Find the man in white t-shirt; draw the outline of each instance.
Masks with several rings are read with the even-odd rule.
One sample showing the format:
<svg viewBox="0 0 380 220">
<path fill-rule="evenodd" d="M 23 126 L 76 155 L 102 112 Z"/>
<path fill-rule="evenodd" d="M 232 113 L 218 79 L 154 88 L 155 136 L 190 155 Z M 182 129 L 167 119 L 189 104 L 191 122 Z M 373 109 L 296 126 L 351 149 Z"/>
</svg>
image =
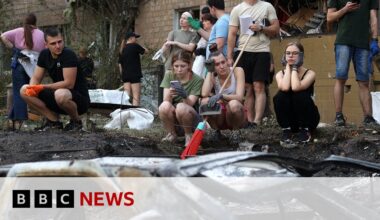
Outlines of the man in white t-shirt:
<svg viewBox="0 0 380 220">
<path fill-rule="evenodd" d="M 230 67 L 232 66 L 234 61 L 241 50 L 249 35 L 241 32 L 238 41 L 238 50 L 234 55 L 234 49 L 236 42 L 237 34 L 240 28 L 240 16 L 252 16 L 253 22 L 248 28 L 255 33 L 250 39 L 237 66 L 242 67 L 245 73 L 246 92 L 245 105 L 248 111 L 247 114 L 249 123 L 249 127 L 254 127 L 259 124 L 260 124 L 264 113 L 266 100 L 265 88 L 265 84 L 269 83 L 270 71 L 270 38 L 268 37 L 275 36 L 279 31 L 279 22 L 274 8 L 270 3 L 259 0 L 244 0 L 243 2 L 233 8 L 230 15 L 227 56 Z"/>
</svg>

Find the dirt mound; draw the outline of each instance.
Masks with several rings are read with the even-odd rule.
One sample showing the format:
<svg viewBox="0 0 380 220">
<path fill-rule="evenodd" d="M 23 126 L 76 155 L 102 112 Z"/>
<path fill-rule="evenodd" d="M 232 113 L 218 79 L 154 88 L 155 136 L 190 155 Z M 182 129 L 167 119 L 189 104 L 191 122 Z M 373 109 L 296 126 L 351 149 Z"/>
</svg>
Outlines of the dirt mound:
<svg viewBox="0 0 380 220">
<path fill-rule="evenodd" d="M 0 165 L 10 164 L 22 162 L 57 160 L 89 159 L 107 156 L 163 156 L 178 157 L 183 150 L 184 139 L 180 137 L 177 143 L 162 143 L 161 139 L 165 134 L 160 124 L 156 122 L 153 128 L 141 131 L 125 129 L 121 132 L 109 132 L 103 131 L 74 133 L 61 131 L 51 132 L 17 131 L 18 132 L 2 131 L 0 137 Z M 352 126 L 344 128 L 326 127 L 320 128 L 313 134 L 314 140 L 309 144 L 290 149 L 282 148 L 279 143 L 281 131 L 278 127 L 269 124 L 261 126 L 255 129 L 242 129 L 239 134 L 241 141 L 239 145 L 230 143 L 231 131 L 222 131 L 224 138 L 216 140 L 211 137 L 208 129 L 198 154 L 206 154 L 215 152 L 243 150 L 261 151 L 278 154 L 284 156 L 310 161 L 320 161 L 333 154 L 373 162 L 380 163 L 380 136 L 377 130 Z M 374 174 L 367 172 L 344 168 L 329 167 L 319 172 L 315 176 L 368 176 Z"/>
</svg>

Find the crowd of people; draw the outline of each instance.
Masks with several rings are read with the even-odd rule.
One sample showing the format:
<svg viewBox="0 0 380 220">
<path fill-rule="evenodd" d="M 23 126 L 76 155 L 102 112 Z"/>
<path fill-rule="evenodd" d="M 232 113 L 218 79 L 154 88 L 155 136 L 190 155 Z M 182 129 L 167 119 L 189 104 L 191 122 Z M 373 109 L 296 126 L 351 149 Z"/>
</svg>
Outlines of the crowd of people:
<svg viewBox="0 0 380 220">
<path fill-rule="evenodd" d="M 219 136 L 222 129 L 238 130 L 242 128 L 255 128 L 261 124 L 268 101 L 267 89 L 274 75 L 279 90 L 273 98 L 273 105 L 277 121 L 283 133 L 280 143 L 285 147 L 293 147 L 310 141 L 312 131 L 316 129 L 320 119 L 318 108 L 314 101 L 314 88 L 316 73 L 302 64 L 307 53 L 300 42 L 292 42 L 285 46 L 282 58 L 278 61 L 274 60 L 270 50 L 270 38 L 278 34 L 280 27 L 275 8 L 269 2 L 258 0 L 244 0 L 233 8 L 230 14 L 226 14 L 224 0 L 206 0 L 207 6 L 201 9 L 200 21 L 190 12 L 183 12 L 179 20 L 180 29 L 171 31 L 161 48 L 162 54 L 165 58 L 165 74 L 160 86 L 163 88 L 163 101 L 159 107 L 159 117 L 167 134 L 162 140 L 173 142 L 180 136 L 185 136 L 185 146 L 190 142 L 195 127 L 202 119 L 198 111 L 199 106 L 215 107 L 219 105 L 222 113 L 206 117 L 209 124 Z M 47 118 L 41 130 L 48 127 L 63 128 L 63 124 L 59 121 L 59 114 L 69 114 L 70 122 L 63 129 L 68 130 L 77 130 L 83 127 L 79 116 L 87 111 L 90 102 L 85 78 L 89 76 L 93 69 L 93 61 L 83 65 L 87 52 L 81 50 L 79 62 L 74 52 L 64 46 L 62 35 L 54 28 L 46 30 L 44 34 L 36 27 L 36 16 L 32 14 L 25 19 L 24 27 L 6 32 L 0 36 L 6 46 L 14 49 L 14 59 L 12 63 L 14 98 L 13 107 L 8 117 L 14 121 L 22 121 L 27 119 L 27 109 L 26 104 Z M 349 63 L 353 61 L 364 118 L 363 125 L 378 125 L 372 115 L 372 103 L 369 91 L 370 66 L 372 58 L 380 52 L 377 40 L 378 28 L 377 13 L 379 2 L 375 0 L 356 2 L 345 1 L 328 1 L 327 22 L 339 22 L 335 44 L 336 72 L 336 81 L 333 92 L 336 112 L 335 125 L 344 127 L 346 120 L 342 112 L 345 83 L 348 77 Z M 140 56 L 148 50 L 137 43 L 138 34 L 129 31 L 121 43 L 119 57 L 119 66 L 125 91 L 130 95 L 133 105 L 140 106 L 141 74 Z M 32 50 L 39 54 L 33 76 L 29 78 L 23 66 L 17 62 L 22 50 Z M 247 30 L 242 30 L 241 17 L 251 17 L 252 21 Z M 52 84 L 40 84 L 46 71 L 53 80 Z M 274 62 L 281 62 L 283 69 L 274 74 Z"/>
</svg>

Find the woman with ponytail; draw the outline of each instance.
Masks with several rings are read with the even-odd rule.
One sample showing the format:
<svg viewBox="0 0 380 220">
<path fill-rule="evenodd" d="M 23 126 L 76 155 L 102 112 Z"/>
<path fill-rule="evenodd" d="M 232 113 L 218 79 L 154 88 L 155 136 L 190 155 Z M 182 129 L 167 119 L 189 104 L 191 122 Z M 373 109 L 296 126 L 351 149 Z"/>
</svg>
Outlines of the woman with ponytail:
<svg viewBox="0 0 380 220">
<path fill-rule="evenodd" d="M 20 95 L 20 88 L 25 84 L 29 84 L 30 77 L 21 63 L 32 62 L 31 60 L 37 60 L 40 51 L 45 48 L 44 33 L 36 27 L 37 19 L 34 13 L 30 13 L 25 17 L 23 26 L 6 32 L 1 35 L 1 40 L 5 45 L 6 47 L 11 48 L 13 53 L 11 66 L 12 68 L 13 97 L 13 105 L 8 115 L 9 120 L 12 120 L 12 129 L 20 129 L 23 121 L 28 118 L 27 110 L 27 106 Z M 34 71 L 28 70 L 29 75 Z"/>
</svg>

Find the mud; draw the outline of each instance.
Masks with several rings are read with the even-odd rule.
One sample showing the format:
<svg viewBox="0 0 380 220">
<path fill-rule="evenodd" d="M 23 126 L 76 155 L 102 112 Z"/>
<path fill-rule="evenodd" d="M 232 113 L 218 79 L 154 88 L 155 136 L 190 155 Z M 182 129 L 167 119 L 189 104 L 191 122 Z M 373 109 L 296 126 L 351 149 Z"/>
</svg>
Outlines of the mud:
<svg viewBox="0 0 380 220">
<path fill-rule="evenodd" d="M 54 132 L 22 132 L 3 132 L 0 136 L 0 164 L 7 164 L 23 162 L 58 160 L 89 159 L 106 156 L 126 156 L 159 155 L 163 153 L 152 140 L 141 138 L 131 137 L 126 134 L 119 133 L 97 132 L 86 133 L 88 132 L 74 133 L 60 131 Z"/>
<path fill-rule="evenodd" d="M 38 132 L 25 130 L 17 131 L 0 131 L 0 165 L 23 162 L 59 160 L 89 159 L 107 156 L 159 156 L 178 157 L 183 149 L 183 138 L 174 143 L 162 143 L 161 138 L 165 135 L 158 123 L 153 128 L 143 131 L 135 131 L 127 129 L 121 132 L 96 131 L 75 133 L 59 131 L 51 132 Z M 380 163 L 380 135 L 376 129 L 367 130 L 361 127 L 350 126 L 345 128 L 326 127 L 320 128 L 313 134 L 314 140 L 309 144 L 290 149 L 282 148 L 279 143 L 281 132 L 277 126 L 264 126 L 254 129 L 242 129 L 240 134 L 241 141 L 239 145 L 230 143 L 228 139 L 231 135 L 231 131 L 223 131 L 224 139 L 216 140 L 212 138 L 209 131 L 205 134 L 199 154 L 205 154 L 214 152 L 243 150 L 262 151 L 310 161 L 319 161 L 333 154 L 374 162 Z M 370 176 L 375 174 L 366 171 L 344 168 L 338 168 L 332 166 L 318 172 L 315 176 Z"/>
</svg>

